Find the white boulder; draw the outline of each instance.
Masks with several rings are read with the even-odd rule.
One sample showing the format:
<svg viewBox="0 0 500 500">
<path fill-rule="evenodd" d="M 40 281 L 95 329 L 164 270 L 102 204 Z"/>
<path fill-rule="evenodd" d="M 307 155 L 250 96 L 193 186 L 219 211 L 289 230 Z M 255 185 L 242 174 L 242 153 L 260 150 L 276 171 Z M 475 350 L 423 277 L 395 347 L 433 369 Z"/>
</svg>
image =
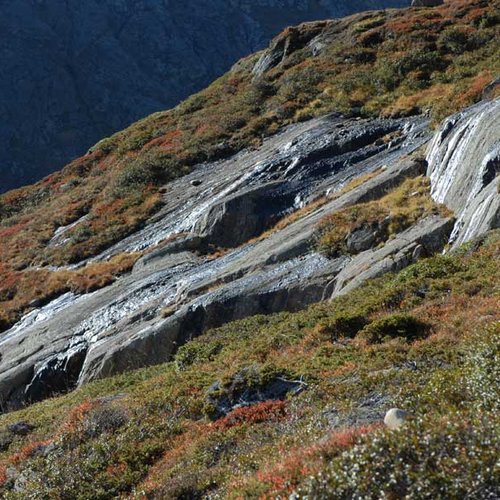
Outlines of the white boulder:
<svg viewBox="0 0 500 500">
<path fill-rule="evenodd" d="M 406 411 L 401 409 L 393 408 L 388 411 L 385 416 L 384 421 L 385 425 L 390 429 L 394 430 L 395 429 L 399 429 L 411 415 Z"/>
</svg>

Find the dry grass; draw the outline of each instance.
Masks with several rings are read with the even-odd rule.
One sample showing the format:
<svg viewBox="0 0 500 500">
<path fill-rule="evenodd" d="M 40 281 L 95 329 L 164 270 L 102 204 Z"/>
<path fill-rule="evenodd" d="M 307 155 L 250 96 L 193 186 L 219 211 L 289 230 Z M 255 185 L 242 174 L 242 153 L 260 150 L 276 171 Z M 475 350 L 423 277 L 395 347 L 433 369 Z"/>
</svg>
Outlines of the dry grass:
<svg viewBox="0 0 500 500">
<path fill-rule="evenodd" d="M 22 313 L 31 307 L 42 305 L 62 294 L 70 291 L 77 294 L 82 294 L 91 292 L 109 285 L 119 276 L 130 271 L 142 253 L 130 253 L 128 254 L 119 254 L 106 261 L 93 262 L 80 269 L 74 270 L 63 269 L 56 271 L 45 269 L 30 269 L 20 272 L 4 272 L 4 279 L 0 287 L 0 327 L 6 328 L 19 318 Z"/>
<path fill-rule="evenodd" d="M 347 236 L 358 228 L 370 227 L 378 234 L 376 244 L 382 243 L 395 234 L 409 227 L 420 219 L 433 214 L 438 214 L 446 217 L 451 216 L 451 212 L 444 207 L 436 204 L 432 199 L 429 192 L 429 180 L 421 176 L 413 179 L 408 179 L 399 186 L 380 199 L 371 202 L 355 205 L 326 216 L 320 222 L 317 230 L 316 245 L 318 250 L 332 257 L 347 253 L 346 242 Z"/>
</svg>

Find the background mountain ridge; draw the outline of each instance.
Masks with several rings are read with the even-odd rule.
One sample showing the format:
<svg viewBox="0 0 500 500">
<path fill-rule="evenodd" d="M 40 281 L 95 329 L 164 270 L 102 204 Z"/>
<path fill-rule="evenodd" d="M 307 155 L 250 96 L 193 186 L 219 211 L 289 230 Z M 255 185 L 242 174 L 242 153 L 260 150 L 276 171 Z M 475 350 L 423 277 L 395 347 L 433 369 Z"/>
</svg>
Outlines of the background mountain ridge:
<svg viewBox="0 0 500 500">
<path fill-rule="evenodd" d="M 269 39 L 288 25 L 323 17 L 338 16 L 369 8 L 407 6 L 407 0 L 360 0 L 353 2 L 340 2 L 331 0 L 267 1 L 228 2 L 224 0 L 151 1 L 121 0 L 79 2 L 75 0 L 21 0 L 16 2 L 0 2 L 2 13 L 0 28 L 4 34 L 0 46 L 0 91 L 2 98 L 0 105 L 0 192 L 34 182 L 79 156 L 97 141 L 154 112 L 171 107 L 194 92 L 200 90 L 226 71 L 239 59 L 263 47 Z"/>
</svg>

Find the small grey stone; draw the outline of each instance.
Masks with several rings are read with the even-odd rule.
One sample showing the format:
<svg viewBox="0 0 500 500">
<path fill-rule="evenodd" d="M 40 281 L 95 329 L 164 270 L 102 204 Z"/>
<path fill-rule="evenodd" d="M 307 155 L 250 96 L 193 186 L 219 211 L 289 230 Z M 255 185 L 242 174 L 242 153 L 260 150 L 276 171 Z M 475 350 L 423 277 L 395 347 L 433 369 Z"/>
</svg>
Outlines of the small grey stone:
<svg viewBox="0 0 500 500">
<path fill-rule="evenodd" d="M 402 427 L 406 420 L 410 417 L 410 413 L 404 410 L 396 408 L 391 408 L 386 414 L 384 420 L 385 425 L 390 429 L 394 430 Z"/>
<path fill-rule="evenodd" d="M 8 431 L 15 435 L 24 436 L 25 436 L 31 433 L 34 428 L 34 426 L 26 422 L 22 421 L 7 426 Z"/>
</svg>

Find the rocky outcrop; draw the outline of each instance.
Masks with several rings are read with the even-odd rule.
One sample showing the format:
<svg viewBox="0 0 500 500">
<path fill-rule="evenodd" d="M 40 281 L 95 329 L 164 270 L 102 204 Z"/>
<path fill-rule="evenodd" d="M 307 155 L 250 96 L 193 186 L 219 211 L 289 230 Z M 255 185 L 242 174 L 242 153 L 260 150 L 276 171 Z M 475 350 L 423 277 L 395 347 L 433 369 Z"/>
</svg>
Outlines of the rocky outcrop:
<svg viewBox="0 0 500 500">
<path fill-rule="evenodd" d="M 444 0 L 412 0 L 411 6 L 414 7 L 433 7 L 437 6 L 442 5 L 444 4 Z"/>
<path fill-rule="evenodd" d="M 490 229 L 500 227 L 500 201 L 499 190 L 500 158 L 500 98 L 493 101 L 484 101 L 448 118 L 443 124 L 431 143 L 427 156 L 428 162 L 428 175 L 431 181 L 432 189 L 431 194 L 437 202 L 445 204 L 455 212 L 457 219 L 452 235 L 451 241 L 455 247 L 480 235 Z"/>
<path fill-rule="evenodd" d="M 232 320 L 256 314 L 298 309 L 333 295 L 337 275 L 351 265 L 351 258 L 346 256 L 332 260 L 311 251 L 311 240 L 317 221 L 332 210 L 379 197 L 406 177 L 421 174 L 425 164 L 407 159 L 406 155 L 425 143 L 429 136 L 425 120 L 418 118 L 391 120 L 361 120 L 332 115 L 290 127 L 268 140 L 257 151 L 244 151 L 230 159 L 199 166 L 193 173 L 170 184 L 164 207 L 142 230 L 126 238 L 97 258 L 105 259 L 117 253 L 152 248 L 159 242 L 167 239 L 171 243 L 150 253 L 137 263 L 131 275 L 123 277 L 107 288 L 79 297 L 67 294 L 32 312 L 0 338 L 0 393 L 8 406 L 38 399 L 92 379 L 169 359 L 180 344 L 208 329 Z M 381 173 L 356 188 L 332 199 L 305 216 L 253 243 L 245 244 L 246 239 L 258 236 L 276 221 L 322 195 L 339 191 L 352 179 L 377 170 Z M 219 256 L 205 255 L 216 245 L 228 248 Z M 393 139 L 390 143 L 380 140 L 389 134 Z M 203 183 L 192 183 L 197 179 L 203 179 Z"/>
<path fill-rule="evenodd" d="M 447 120 L 435 135 L 428 153 L 428 163 L 413 154 L 433 138 L 423 117 L 399 119 L 356 119 L 333 115 L 290 126 L 269 139 L 257 150 L 243 151 L 229 159 L 200 165 L 190 174 L 170 183 L 163 208 L 141 229 L 94 258 L 102 261 L 116 254 L 147 249 L 151 251 L 136 264 L 132 272 L 103 289 L 80 297 L 69 293 L 30 313 L 0 338 L 0 397 L 7 409 L 69 389 L 87 381 L 170 359 L 180 345 L 210 328 L 251 315 L 300 310 L 310 304 L 344 294 L 372 278 L 401 269 L 423 257 L 444 250 L 453 231 L 455 245 L 498 225 L 498 153 L 496 144 L 499 100 L 481 103 Z M 431 214 L 383 242 L 372 236 L 377 227 L 364 227 L 348 236 L 353 252 L 330 259 L 315 252 L 311 244 L 319 221 L 326 215 L 350 206 L 379 198 L 408 178 L 426 173 L 431 177 L 433 197 L 455 211 L 458 220 Z M 308 206 L 306 210 L 287 220 L 287 215 Z M 346 189 L 352 179 L 359 179 L 354 188 Z"/>
<path fill-rule="evenodd" d="M 234 409 L 252 405 L 261 402 L 283 400 L 288 394 L 297 394 L 307 385 L 299 380 L 288 380 L 284 374 L 277 373 L 273 374 L 263 374 L 260 366 L 252 365 L 239 371 L 228 382 L 217 381 L 210 387 L 206 396 L 206 411 L 213 420 L 217 419 L 226 415 Z"/>
<path fill-rule="evenodd" d="M 363 252 L 352 259 L 349 265 L 344 268 L 335 279 L 335 285 L 333 296 L 346 293 L 358 287 L 369 279 L 378 277 L 388 272 L 397 272 L 423 257 L 432 255 L 443 249 L 448 242 L 453 225 L 453 220 L 435 216 L 431 216 L 420 221 L 407 230 L 397 235 L 386 243 L 382 248 Z"/>
<path fill-rule="evenodd" d="M 321 33 L 327 23 L 320 22 L 309 25 L 307 30 L 300 27 L 290 27 L 273 40 L 270 47 L 265 51 L 253 69 L 253 74 L 258 77 L 283 62 L 285 58 L 289 56 L 294 52 L 303 48 L 320 33 Z"/>
<path fill-rule="evenodd" d="M 110 0 L 105 2 L 98 0 L 22 0 L 15 2 L 0 0 L 0 29 L 3 34 L 0 46 L 2 69 L 0 73 L 0 115 L 0 192 L 33 182 L 58 169 L 71 159 L 81 155 L 98 140 L 153 112 L 166 109 L 205 86 L 227 70 L 240 58 L 258 50 L 285 27 L 305 21 L 341 16 L 367 9 L 408 6 L 409 0 L 321 0 L 230 0 L 185 0 L 181 2 L 169 0 Z"/>
</svg>

